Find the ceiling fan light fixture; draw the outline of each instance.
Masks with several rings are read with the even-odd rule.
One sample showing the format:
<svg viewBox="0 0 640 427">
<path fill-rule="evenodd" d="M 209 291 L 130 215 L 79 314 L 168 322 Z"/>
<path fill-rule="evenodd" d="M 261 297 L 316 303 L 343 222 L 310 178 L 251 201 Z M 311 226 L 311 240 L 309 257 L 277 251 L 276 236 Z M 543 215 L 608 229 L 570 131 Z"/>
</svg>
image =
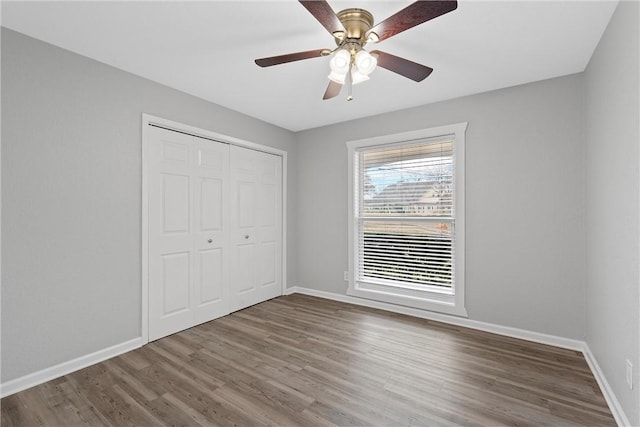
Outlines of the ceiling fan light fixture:
<svg viewBox="0 0 640 427">
<path fill-rule="evenodd" d="M 359 73 L 366 75 L 370 74 L 377 66 L 377 62 L 376 58 L 364 50 L 359 50 L 355 57 L 355 63 L 358 69 Z"/>
<path fill-rule="evenodd" d="M 374 25 L 373 15 L 364 9 L 356 8 L 348 8 L 336 13 L 326 0 L 298 0 L 332 36 L 337 45 L 337 49 L 320 49 L 256 59 L 255 63 L 261 67 L 265 67 L 318 57 L 331 56 L 330 65 L 329 84 L 322 99 L 330 99 L 338 95 L 342 86 L 346 84 L 348 92 L 347 100 L 353 99 L 351 90 L 352 85 L 368 80 L 370 74 L 378 65 L 390 71 L 417 82 L 424 80 L 434 69 L 375 49 L 370 53 L 364 50 L 365 44 L 380 42 L 421 24 L 457 9 L 458 4 L 457 0 L 442 0 L 434 1 L 416 0 L 403 9 Z"/>
<path fill-rule="evenodd" d="M 330 67 L 333 73 L 340 74 L 345 74 L 348 72 L 351 62 L 351 56 L 350 52 L 345 49 L 341 49 L 336 52 L 334 56 L 330 62 Z"/>
</svg>

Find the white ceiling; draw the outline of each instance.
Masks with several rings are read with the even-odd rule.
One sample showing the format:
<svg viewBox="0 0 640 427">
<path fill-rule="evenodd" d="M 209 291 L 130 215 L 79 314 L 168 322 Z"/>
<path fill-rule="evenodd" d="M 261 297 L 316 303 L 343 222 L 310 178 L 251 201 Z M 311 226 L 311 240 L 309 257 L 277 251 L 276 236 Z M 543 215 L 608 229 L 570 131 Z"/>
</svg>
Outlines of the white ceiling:
<svg viewBox="0 0 640 427">
<path fill-rule="evenodd" d="M 354 87 L 354 100 L 348 103 L 343 95 L 327 101 L 321 99 L 328 82 L 329 58 L 317 58 L 266 68 L 256 66 L 253 59 L 300 51 L 335 47 L 334 40 L 306 9 L 296 1 L 236 1 L 169 2 L 165 1 L 112 2 L 72 1 L 18 2 L 2 1 L 2 25 L 6 27 L 290 130 L 296 131 L 573 73 L 584 70 L 616 6 L 617 1 L 497 1 L 459 0 L 458 9 L 379 43 L 375 48 L 434 68 L 434 72 L 423 82 L 417 83 L 380 68 L 375 70 L 369 81 Z M 370 10 L 377 23 L 413 2 L 412 1 L 328 0 L 335 12 L 351 6 Z"/>
</svg>

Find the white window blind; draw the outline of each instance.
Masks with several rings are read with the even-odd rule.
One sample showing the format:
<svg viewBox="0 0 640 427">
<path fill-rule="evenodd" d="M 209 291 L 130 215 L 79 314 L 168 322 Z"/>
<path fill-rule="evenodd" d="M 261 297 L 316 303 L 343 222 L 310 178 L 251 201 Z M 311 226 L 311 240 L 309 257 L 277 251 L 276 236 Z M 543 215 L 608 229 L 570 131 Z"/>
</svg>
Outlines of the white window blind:
<svg viewBox="0 0 640 427">
<path fill-rule="evenodd" d="M 455 225 L 454 138 L 449 136 L 389 146 L 363 148 L 357 151 L 356 164 L 355 206 L 358 247 L 356 280 L 389 286 L 433 290 L 452 293 L 454 281 Z"/>
</svg>

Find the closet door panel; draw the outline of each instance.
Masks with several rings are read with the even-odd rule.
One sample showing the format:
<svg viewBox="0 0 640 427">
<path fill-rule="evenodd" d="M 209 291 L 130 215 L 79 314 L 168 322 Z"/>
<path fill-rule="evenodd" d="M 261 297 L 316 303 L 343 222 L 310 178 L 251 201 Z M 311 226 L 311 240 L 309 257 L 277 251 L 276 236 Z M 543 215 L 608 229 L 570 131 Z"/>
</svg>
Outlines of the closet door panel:
<svg viewBox="0 0 640 427">
<path fill-rule="evenodd" d="M 231 278 L 229 287 L 232 311 L 241 309 L 259 302 L 256 290 L 256 253 L 255 249 L 256 237 L 256 212 L 258 204 L 256 199 L 257 195 L 256 158 L 256 151 L 232 146 L 230 153 L 231 185 L 233 190 L 230 204 L 231 212 Z"/>
<path fill-rule="evenodd" d="M 198 138 L 193 138 L 196 157 L 193 170 L 197 184 L 194 198 L 195 216 L 194 248 L 197 253 L 195 260 L 195 272 L 193 292 L 194 304 L 193 311 L 195 325 L 230 313 L 229 305 L 225 298 L 225 283 L 228 282 L 229 270 L 227 258 L 229 253 L 228 218 L 229 174 L 229 145 Z"/>
<path fill-rule="evenodd" d="M 151 127 L 149 131 L 149 169 L 148 173 L 149 211 L 149 302 L 149 339 L 154 340 L 229 313 L 229 308 L 224 297 L 224 287 L 228 279 L 228 235 L 225 223 L 228 219 L 228 205 L 224 200 L 229 197 L 229 145 L 159 128 Z"/>
<path fill-rule="evenodd" d="M 192 229 L 193 217 L 193 178 L 191 172 L 193 145 L 190 137 L 157 129 L 150 129 L 151 141 L 149 148 L 149 253 L 149 339 L 153 340 L 191 326 L 192 315 L 193 247 Z"/>
<path fill-rule="evenodd" d="M 190 297 L 189 288 L 184 285 L 190 283 L 190 274 L 191 266 L 190 253 L 186 250 L 185 252 L 169 253 L 161 255 L 162 271 L 161 275 L 162 279 L 162 293 L 163 297 L 162 316 L 165 318 L 173 315 L 182 313 L 189 310 L 190 304 Z"/>
<path fill-rule="evenodd" d="M 232 247 L 233 254 L 231 287 L 233 291 L 232 309 L 237 310 L 280 295 L 282 291 L 281 269 L 282 255 L 281 237 L 282 233 L 282 216 L 281 209 L 282 186 L 281 157 L 265 153 L 238 147 L 231 147 L 231 176 L 232 186 L 235 190 L 234 201 L 231 205 L 233 222 L 232 227 L 233 240 Z"/>
<path fill-rule="evenodd" d="M 257 174 L 259 178 L 259 188 L 258 227 L 257 233 L 260 238 L 259 246 L 258 273 L 258 283 L 260 299 L 265 300 L 281 295 L 282 289 L 282 275 L 281 271 L 282 261 L 282 214 L 281 210 L 282 202 L 282 157 L 264 153 L 258 153 L 256 157 L 257 169 Z"/>
<path fill-rule="evenodd" d="M 199 278 L 199 289 L 198 306 L 201 307 L 214 303 L 222 301 L 224 293 L 223 290 L 224 281 L 223 276 L 224 264 L 223 266 L 224 259 L 222 249 L 211 249 L 209 250 L 201 250 L 199 253 L 199 270 L 200 274 Z"/>
</svg>

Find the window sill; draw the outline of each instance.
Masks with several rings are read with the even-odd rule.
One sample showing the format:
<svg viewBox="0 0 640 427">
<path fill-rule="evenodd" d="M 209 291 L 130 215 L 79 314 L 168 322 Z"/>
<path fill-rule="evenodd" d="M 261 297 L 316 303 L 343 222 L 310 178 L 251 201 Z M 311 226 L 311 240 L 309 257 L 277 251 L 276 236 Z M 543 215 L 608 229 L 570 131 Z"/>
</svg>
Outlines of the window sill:
<svg viewBox="0 0 640 427">
<path fill-rule="evenodd" d="M 393 304 L 463 317 L 468 317 L 467 312 L 464 306 L 460 301 L 456 301 L 455 296 L 450 293 L 422 291 L 411 289 L 387 286 L 381 284 L 357 281 L 359 282 L 350 282 L 347 292 L 347 295 Z"/>
</svg>

